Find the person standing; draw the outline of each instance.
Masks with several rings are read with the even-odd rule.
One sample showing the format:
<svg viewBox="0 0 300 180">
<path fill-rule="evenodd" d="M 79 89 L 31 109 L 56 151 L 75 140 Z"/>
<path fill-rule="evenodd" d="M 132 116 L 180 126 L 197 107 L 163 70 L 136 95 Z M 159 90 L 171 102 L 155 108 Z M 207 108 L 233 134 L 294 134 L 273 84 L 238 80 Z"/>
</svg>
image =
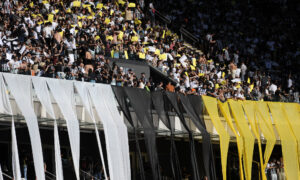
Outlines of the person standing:
<svg viewBox="0 0 300 180">
<path fill-rule="evenodd" d="M 281 157 L 278 166 L 279 164 L 279 170 L 278 174 L 279 180 L 285 180 L 286 178 L 285 179 L 284 167 L 283 158 Z"/>
<path fill-rule="evenodd" d="M 277 168 L 276 159 L 272 159 L 274 160 L 272 161 L 267 164 L 267 168 L 270 173 L 270 179 L 273 180 L 277 180 L 278 178 L 277 179 L 277 174 L 276 170 Z"/>
<path fill-rule="evenodd" d="M 241 69 L 241 81 L 244 81 L 245 80 L 246 70 L 247 72 L 247 67 L 244 62 L 242 62 Z"/>
<path fill-rule="evenodd" d="M 23 175 L 25 180 L 27 180 L 27 168 L 28 170 L 27 161 L 27 157 L 25 157 L 23 161 Z"/>
</svg>

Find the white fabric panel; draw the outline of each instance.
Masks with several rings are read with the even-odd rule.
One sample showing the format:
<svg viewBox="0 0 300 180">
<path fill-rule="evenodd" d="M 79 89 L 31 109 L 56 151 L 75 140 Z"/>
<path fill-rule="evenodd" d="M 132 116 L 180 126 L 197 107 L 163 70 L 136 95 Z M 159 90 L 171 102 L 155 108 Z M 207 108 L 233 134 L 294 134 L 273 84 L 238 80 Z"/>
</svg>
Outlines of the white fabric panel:
<svg viewBox="0 0 300 180">
<path fill-rule="evenodd" d="M 110 85 L 99 84 L 100 87 L 102 91 L 102 97 L 104 97 L 104 101 L 110 113 L 111 113 L 115 128 L 115 130 L 116 128 L 118 133 L 121 146 L 123 160 L 123 164 L 127 179 L 130 180 L 131 178 L 130 165 L 129 148 L 129 144 L 127 128 L 117 108 L 117 106 L 114 94 Z"/>
<path fill-rule="evenodd" d="M 55 119 L 55 114 L 53 109 L 51 100 L 50 95 L 46 82 L 46 78 L 34 77 L 32 77 L 32 81 L 34 88 L 34 90 L 42 105 L 46 110 L 46 111 L 50 116 L 53 119 Z"/>
<path fill-rule="evenodd" d="M 40 101 L 43 107 L 45 107 L 46 111 L 54 121 L 54 136 L 55 156 L 55 161 L 56 175 L 56 179 L 59 180 L 63 180 L 63 171 L 61 157 L 60 146 L 58 130 L 57 123 L 55 118 L 55 114 L 53 109 L 49 91 L 46 82 L 46 78 L 32 77 L 32 80 L 36 94 Z"/>
<path fill-rule="evenodd" d="M 12 161 L 13 175 L 14 179 L 19 180 L 21 179 L 21 173 L 19 161 L 19 157 L 17 143 L 16 134 L 15 129 L 14 120 L 13 116 L 12 117 L 11 135 L 12 137 Z M 10 115 L 13 115 L 9 99 L 6 86 L 3 78 L 1 73 L 0 82 L 0 88 L 1 102 L 0 109 L 1 113 L 5 113 Z M 1 175 L 0 178 L 2 177 Z"/>
<path fill-rule="evenodd" d="M 1 80 L 0 89 L 1 94 L 0 101 L 0 113 L 7 114 L 13 115 L 12 114 L 10 103 L 7 92 L 7 89 L 3 79 L 2 75 L 1 73 L 0 82 Z"/>
<path fill-rule="evenodd" d="M 3 180 L 3 176 L 1 166 L 0 164 L 0 180 Z"/>
<path fill-rule="evenodd" d="M 73 160 L 74 167 L 77 179 L 78 180 L 80 179 L 79 174 L 79 169 L 80 147 L 80 133 L 79 124 L 76 113 L 74 111 L 74 104 L 72 104 L 72 99 L 74 99 L 74 96 L 72 96 L 73 92 L 73 88 L 70 88 L 70 84 L 65 80 L 50 79 L 46 79 L 47 83 L 48 84 L 53 96 L 59 107 L 61 112 L 66 120 L 70 143 Z"/>
<path fill-rule="evenodd" d="M 16 136 L 14 120 L 12 117 L 12 125 L 11 129 L 12 141 L 12 164 L 13 172 L 13 176 L 15 180 L 21 180 L 21 174 L 19 158 L 17 143 Z"/>
<path fill-rule="evenodd" d="M 11 74 L 5 74 L 7 73 L 3 74 L 6 81 L 11 92 L 14 97 L 16 102 L 24 117 L 26 121 L 28 128 L 31 142 L 35 171 L 38 180 L 44 180 L 45 178 L 44 169 L 44 165 L 42 149 L 40 136 L 39 129 L 36 116 L 33 108 L 32 101 L 31 88 L 32 90 L 31 83 L 31 77 L 29 76 L 24 76 L 18 75 L 18 76 Z"/>
<path fill-rule="evenodd" d="M 70 100 L 72 107 L 75 113 L 76 111 L 75 97 L 74 94 L 74 82 L 77 82 L 75 81 L 63 80 L 59 80 L 60 84 L 63 85 L 63 86 L 65 90 L 65 92 L 69 92 L 65 94 L 67 95 L 69 100 Z"/>
<path fill-rule="evenodd" d="M 110 177 L 111 180 L 121 180 L 119 179 L 125 180 L 127 179 L 127 175 L 125 174 L 122 154 L 122 149 L 119 137 L 117 130 L 114 125 L 113 121 L 114 121 L 112 116 L 109 112 L 109 110 L 106 106 L 104 100 L 101 90 L 98 85 L 95 85 L 95 87 L 88 87 L 91 98 L 95 107 L 97 113 L 101 120 L 103 124 L 105 137 L 106 141 L 106 146 L 108 163 L 109 167 Z"/>
<path fill-rule="evenodd" d="M 65 179 L 63 177 L 63 172 L 61 156 L 60 145 L 58 130 L 57 122 L 55 119 L 54 124 L 54 138 L 55 154 L 55 162 L 56 174 L 56 178 L 57 180 L 61 180 Z"/>
<path fill-rule="evenodd" d="M 87 87 L 92 85 L 89 83 L 90 84 L 83 82 L 75 82 L 74 84 L 79 95 L 85 108 L 88 112 L 89 115 L 94 123 L 94 126 L 96 134 L 97 144 L 99 149 L 100 155 L 101 160 L 104 171 L 105 176 L 106 180 L 107 178 L 108 180 L 107 175 L 104 158 L 103 156 L 103 152 L 102 148 L 99 134 L 95 118 L 93 111 L 93 107 L 92 104 Z"/>
</svg>

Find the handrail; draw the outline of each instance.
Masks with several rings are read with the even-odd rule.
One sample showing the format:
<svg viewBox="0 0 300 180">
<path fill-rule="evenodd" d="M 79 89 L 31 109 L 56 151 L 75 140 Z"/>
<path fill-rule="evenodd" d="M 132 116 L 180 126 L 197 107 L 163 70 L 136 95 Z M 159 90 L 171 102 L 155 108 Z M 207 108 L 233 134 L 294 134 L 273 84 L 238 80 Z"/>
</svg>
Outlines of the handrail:
<svg viewBox="0 0 300 180">
<path fill-rule="evenodd" d="M 181 27 L 180 30 L 181 34 L 185 34 L 184 35 L 195 43 L 199 42 L 199 39 L 198 38 L 188 31 L 183 27 Z"/>
<path fill-rule="evenodd" d="M 90 177 L 94 180 L 101 180 L 97 178 L 89 173 L 84 171 L 81 169 L 80 168 L 80 172 L 84 173 L 84 174 L 89 176 Z"/>
<path fill-rule="evenodd" d="M 1 173 L 6 177 L 10 179 L 14 179 L 12 177 L 7 174 L 3 172 Z"/>
<path fill-rule="evenodd" d="M 156 15 L 167 24 L 170 24 L 171 22 L 171 20 L 159 12 L 160 11 L 155 10 L 155 15 Z"/>
<path fill-rule="evenodd" d="M 45 170 L 46 174 L 48 174 L 54 177 L 55 179 L 56 177 L 56 175 L 51 173 L 52 172 L 50 172 L 46 170 L 46 172 Z"/>
<path fill-rule="evenodd" d="M 45 175 L 45 179 L 48 180 L 55 180 L 57 179 L 46 174 Z"/>
</svg>

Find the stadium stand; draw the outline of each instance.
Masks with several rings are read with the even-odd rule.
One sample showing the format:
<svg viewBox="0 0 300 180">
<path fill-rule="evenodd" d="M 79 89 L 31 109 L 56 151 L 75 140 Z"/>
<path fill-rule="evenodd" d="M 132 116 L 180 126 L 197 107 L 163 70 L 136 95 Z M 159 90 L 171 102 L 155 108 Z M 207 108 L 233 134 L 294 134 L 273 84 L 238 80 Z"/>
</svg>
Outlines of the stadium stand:
<svg viewBox="0 0 300 180">
<path fill-rule="evenodd" d="M 193 1 L 190 5 L 185 6 L 184 1 L 178 4 L 170 1 L 172 11 L 168 11 L 173 22 L 184 24 L 186 28 L 200 37 L 207 33 L 202 41 L 203 46 L 192 46 L 184 42 L 163 23 L 159 22 L 156 17 L 158 7 L 166 12 L 168 2 L 152 3 L 146 5 L 144 1 L 133 3 L 121 0 L 103 3 L 96 1 L 42 1 L 41 3 L 28 1 L 6 1 L 2 3 L 1 19 L 0 44 L 2 71 L 37 76 L 102 83 L 106 83 L 119 86 L 127 86 L 143 88 L 151 90 L 166 88 L 189 94 L 214 96 L 223 101 L 227 99 L 243 99 L 299 102 L 298 85 L 296 81 L 298 74 L 293 74 L 290 67 L 285 72 L 281 70 L 282 62 L 289 66 L 293 65 L 297 62 L 290 59 L 299 56 L 299 51 L 293 46 L 284 47 L 286 43 L 295 36 L 289 32 L 295 32 L 295 20 L 288 15 L 282 19 L 290 20 L 290 30 L 285 32 L 285 34 L 263 39 L 264 35 L 259 30 L 251 35 L 246 25 L 233 35 L 232 30 L 236 29 L 243 20 L 236 17 L 231 26 L 226 24 L 232 21 L 233 14 L 242 13 L 238 9 L 244 7 L 238 3 L 219 10 L 218 3 L 207 5 Z M 142 75 L 137 75 L 132 71 L 125 70 L 115 63 L 111 64 L 108 58 L 146 61 L 152 66 L 163 72 L 176 81 L 176 83 L 155 83 Z M 250 12 L 250 21 L 260 27 L 266 20 L 258 20 L 255 7 Z M 193 10 L 189 13 L 185 11 L 195 4 L 194 8 L 204 6 L 212 6 L 213 11 L 205 12 Z M 215 26 L 226 9 L 230 9 L 230 13 L 225 14 L 226 19 L 222 26 Z M 215 19 L 208 21 L 213 14 L 217 14 Z M 183 6 L 187 7 L 182 11 L 175 9 Z M 197 17 L 199 15 L 202 23 L 196 23 Z M 280 71 L 278 73 L 270 73 L 266 70 Z M 273 18 L 272 23 L 277 23 L 279 19 Z M 170 28 L 179 28 L 176 24 Z M 196 17 L 192 13 L 198 12 Z M 212 32 L 216 32 L 218 39 Z M 280 58 L 280 62 L 274 60 Z M 195 17 L 189 19 L 184 17 Z M 258 38 L 254 34 L 259 34 Z"/>
<path fill-rule="evenodd" d="M 187 40 L 198 38 L 199 43 L 196 42 L 196 47 L 203 49 L 205 60 L 212 62 L 205 65 L 201 64 L 200 69 L 212 76 L 217 73 L 218 78 L 205 78 L 213 82 L 212 86 L 219 84 L 223 72 L 227 79 L 239 77 L 242 82 L 240 86 L 236 84 L 227 85 L 227 91 L 236 90 L 236 87 L 242 87 L 245 98 L 257 100 L 262 99 L 280 101 L 293 101 L 298 102 L 299 78 L 299 72 L 298 70 L 300 53 L 299 48 L 299 16 L 299 3 L 292 1 L 221 1 L 180 1 L 169 0 L 165 1 L 155 1 L 155 7 L 171 21 L 170 27 L 179 33 L 186 34 L 186 30 L 191 34 Z M 230 94 L 234 95 L 240 96 L 239 93 L 234 92 Z M 195 43 L 195 39 L 191 42 Z"/>
<path fill-rule="evenodd" d="M 183 0 L 179 1 L 171 0 L 60 0 L 2 0 L 0 4 L 0 93 L 1 97 L 0 112 L 1 141 L 0 146 L 1 161 L 5 176 L 16 179 L 21 179 L 18 155 L 19 149 L 21 157 L 22 177 L 27 178 L 27 170 L 30 178 L 49 179 L 79 179 L 178 179 L 187 178 L 216 180 L 223 175 L 223 179 L 244 179 L 256 179 L 277 176 L 281 178 L 297 179 L 300 173 L 298 161 L 293 161 L 300 156 L 300 135 L 297 131 L 299 115 L 299 41 L 299 15 L 300 5 L 291 1 L 270 1 L 256 2 L 249 1 Z M 55 168 L 53 162 L 53 152 L 47 153 L 46 147 L 52 147 L 55 141 Z M 8 156 L 13 156 L 12 164 L 6 163 Z M 97 144 L 90 138 L 96 132 Z M 55 134 L 54 139 L 48 140 L 50 132 Z M 20 129 L 16 132 L 13 118 Z M 60 153 L 59 138 L 64 152 Z M 175 143 L 175 137 L 185 141 Z M 264 11 L 266 6 L 270 6 L 270 11 Z M 147 144 L 139 143 L 142 138 Z M 27 124 L 29 136 L 26 129 L 22 129 Z M 107 146 L 103 149 L 104 159 L 101 146 Z M 21 141 L 18 148 L 17 139 Z M 220 158 L 213 154 L 221 154 Z M 33 156 L 29 155 L 32 148 Z M 226 168 L 228 159 L 228 173 Z M 0 166 L 0 180 L 2 175 Z"/>
</svg>

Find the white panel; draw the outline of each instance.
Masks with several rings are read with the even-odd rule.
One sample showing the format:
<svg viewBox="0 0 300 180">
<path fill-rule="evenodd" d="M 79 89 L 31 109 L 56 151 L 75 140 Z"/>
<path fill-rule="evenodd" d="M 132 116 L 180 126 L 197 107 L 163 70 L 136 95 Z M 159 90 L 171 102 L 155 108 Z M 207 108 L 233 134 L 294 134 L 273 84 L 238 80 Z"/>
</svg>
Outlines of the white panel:
<svg viewBox="0 0 300 180">
<path fill-rule="evenodd" d="M 182 127 L 179 117 L 176 116 L 175 119 L 175 130 L 182 131 L 183 128 Z"/>
<path fill-rule="evenodd" d="M 10 102 L 8 96 L 8 92 L 3 79 L 2 75 L 1 73 L 0 82 L 1 80 L 0 89 L 0 93 L 1 91 L 0 96 L 1 96 L 0 99 L 0 113 L 6 114 L 10 114 L 11 116 L 12 112 Z"/>
<path fill-rule="evenodd" d="M 104 100 L 102 92 L 98 85 L 94 87 L 87 87 L 89 88 L 89 92 L 97 113 L 101 120 L 103 124 L 104 131 L 106 142 L 107 157 L 108 161 L 110 175 L 110 179 L 113 180 L 118 180 L 122 179 L 126 180 L 127 176 L 124 171 L 124 167 L 122 154 L 121 145 L 119 140 L 119 136 L 117 130 L 113 124 L 113 118 L 111 114 L 106 112 L 109 112 L 109 110 L 106 106 Z"/>
<path fill-rule="evenodd" d="M 0 164 L 0 180 L 3 180 L 3 176 L 1 166 Z"/>
<path fill-rule="evenodd" d="M 163 130 L 169 130 L 164 123 L 160 120 L 159 121 L 158 129 Z"/>
<path fill-rule="evenodd" d="M 57 180 L 61 180 L 65 179 L 63 177 L 63 172 L 61 156 L 60 145 L 58 130 L 58 128 L 56 120 L 54 122 L 54 138 L 55 154 L 55 160 L 56 174 L 56 178 Z"/>
<path fill-rule="evenodd" d="M 19 158 L 17 143 L 16 136 L 14 120 L 12 117 L 12 125 L 11 129 L 12 141 L 12 161 L 13 175 L 14 179 L 19 180 L 21 180 L 21 174 Z"/>
<path fill-rule="evenodd" d="M 38 180 L 44 180 L 45 178 L 44 169 L 44 165 L 42 149 L 40 136 L 39 129 L 36 116 L 32 105 L 32 100 L 31 89 L 32 91 L 31 77 L 27 76 L 8 74 L 4 73 L 6 74 L 3 74 L 6 81 L 10 90 L 10 91 L 14 97 L 16 102 L 24 117 L 26 121 L 28 128 L 31 142 L 35 171 Z"/>
<path fill-rule="evenodd" d="M 21 173 L 19 161 L 19 157 L 17 143 L 15 128 L 13 116 L 12 117 L 11 135 L 12 137 L 12 161 L 13 175 L 14 179 L 19 180 L 21 179 Z M 11 107 L 10 100 L 9 102 L 8 92 L 2 76 L 2 74 L 1 73 L 0 82 L 0 86 L 1 104 L 0 102 L 1 113 L 5 113 L 11 115 L 13 114 Z M 0 180 L 1 180 L 2 176 L 2 173 L 0 176 Z"/>
<path fill-rule="evenodd" d="M 66 120 L 70 143 L 73 160 L 74 167 L 77 179 L 79 180 L 80 179 L 79 174 L 79 168 L 80 148 L 80 132 L 78 119 L 73 107 L 76 107 L 73 103 L 74 97 L 74 91 L 73 87 L 70 86 L 70 83 L 66 83 L 69 81 L 64 80 L 50 79 L 46 79 L 47 83 L 48 84 L 54 98 L 58 105 L 61 112 Z"/>
<path fill-rule="evenodd" d="M 105 178 L 108 179 L 106 170 L 105 163 L 103 155 L 103 150 L 102 150 L 100 138 L 98 130 L 97 125 L 93 111 L 93 108 L 91 100 L 87 87 L 90 86 L 91 86 L 91 84 L 80 82 L 75 82 L 74 84 L 79 95 L 83 104 L 85 109 L 86 109 L 94 124 L 94 126 L 96 134 L 97 143 L 99 151 L 102 164 L 104 170 Z"/>
<path fill-rule="evenodd" d="M 55 114 L 53 109 L 49 91 L 46 82 L 46 78 L 32 77 L 32 80 L 36 94 L 40 101 L 43 107 L 50 116 L 53 120 L 54 118 L 54 137 L 55 155 L 55 159 L 56 175 L 56 179 L 59 180 L 63 180 L 63 173 L 61 157 L 60 146 L 58 130 L 57 123 L 55 118 Z"/>
<path fill-rule="evenodd" d="M 98 85 L 101 87 L 102 93 L 102 97 L 104 97 L 104 101 L 112 116 L 112 117 L 114 124 L 113 124 L 119 136 L 119 141 L 121 146 L 123 161 L 124 172 L 128 180 L 131 180 L 130 165 L 129 148 L 129 144 L 127 128 L 117 108 L 117 106 L 114 94 L 110 85 L 100 84 Z"/>
</svg>

